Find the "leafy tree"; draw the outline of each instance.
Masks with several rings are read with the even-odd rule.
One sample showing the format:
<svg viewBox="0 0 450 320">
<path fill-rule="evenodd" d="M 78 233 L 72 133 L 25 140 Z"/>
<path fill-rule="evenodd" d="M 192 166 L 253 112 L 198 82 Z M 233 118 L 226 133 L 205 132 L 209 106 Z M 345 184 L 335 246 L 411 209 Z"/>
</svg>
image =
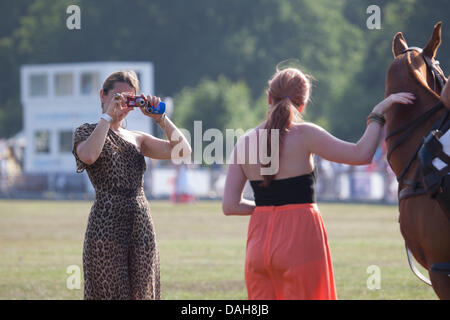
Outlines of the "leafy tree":
<svg viewBox="0 0 450 320">
<path fill-rule="evenodd" d="M 223 76 L 219 76 L 217 81 L 206 79 L 201 80 L 197 86 L 184 88 L 174 99 L 175 106 L 174 119 L 191 132 L 193 132 L 194 121 L 198 120 L 202 120 L 202 125 L 205 130 L 209 128 L 217 128 L 225 133 L 225 129 L 238 128 L 246 130 L 256 125 L 263 120 L 261 116 L 264 112 L 264 105 L 252 101 L 251 94 L 249 89 L 245 82 L 241 81 L 234 83 Z"/>
<path fill-rule="evenodd" d="M 216 127 L 232 126 L 249 127 L 265 115 L 255 111 L 250 115 L 238 108 L 245 106 L 266 105 L 263 91 L 278 62 L 290 58 L 298 58 L 304 71 L 315 77 L 312 100 L 307 109 L 306 119 L 317 122 L 341 138 L 352 139 L 359 137 L 365 125 L 365 117 L 375 103 L 383 98 L 385 72 L 391 60 L 391 40 L 396 31 L 403 31 L 409 44 L 423 46 L 429 37 L 433 25 L 439 20 L 446 22 L 446 14 L 450 8 L 449 0 L 434 0 L 432 6 L 420 0 L 316 0 L 265 0 L 253 1 L 231 0 L 198 0 L 194 1 L 142 0 L 129 1 L 111 0 L 88 1 L 21 0 L 0 3 L 0 10 L 7 13 L 0 22 L 0 71 L 7 80 L 0 83 L 0 136 L 10 136 L 21 129 L 19 86 L 20 66 L 24 64 L 63 62 L 104 61 L 151 61 L 155 64 L 156 94 L 168 96 L 188 97 L 187 88 L 197 91 L 208 83 L 213 87 L 220 85 L 228 86 L 220 95 L 227 106 L 233 105 L 234 112 L 217 111 L 216 120 L 209 120 L 211 112 L 201 112 L 191 116 L 179 115 L 188 119 L 202 120 Z M 372 4 L 380 5 L 382 12 L 382 30 L 368 30 L 366 26 L 366 8 Z M 81 30 L 67 30 L 66 25 L 66 7 L 72 3 L 81 7 Z M 448 62 L 444 59 L 449 56 L 450 26 L 443 25 L 443 42 L 439 54 L 444 70 Z M 182 113 L 184 103 L 177 99 L 177 110 Z M 234 92 L 227 99 L 225 92 Z"/>
</svg>

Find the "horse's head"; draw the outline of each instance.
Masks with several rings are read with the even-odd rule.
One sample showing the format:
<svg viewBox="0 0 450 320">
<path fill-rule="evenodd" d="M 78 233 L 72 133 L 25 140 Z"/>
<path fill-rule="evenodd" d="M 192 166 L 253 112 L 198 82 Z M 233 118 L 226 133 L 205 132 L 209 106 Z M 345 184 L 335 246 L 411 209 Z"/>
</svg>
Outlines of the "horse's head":
<svg viewBox="0 0 450 320">
<path fill-rule="evenodd" d="M 403 90 L 411 88 L 417 90 L 422 90 L 427 91 L 431 96 L 439 97 L 444 85 L 447 80 L 435 57 L 438 49 L 441 43 L 441 32 L 442 22 L 438 22 L 435 26 L 432 34 L 427 44 L 423 49 L 415 47 L 408 47 L 407 42 L 400 31 L 394 37 L 392 45 L 392 51 L 395 59 L 388 70 L 386 81 L 386 86 L 387 94 L 394 93 L 396 88 L 402 87 Z M 396 84 L 399 82 L 407 81 L 403 85 Z"/>
<path fill-rule="evenodd" d="M 408 112 L 401 118 L 411 118 L 423 112 L 434 105 L 439 101 L 441 93 L 447 80 L 435 57 L 438 49 L 441 43 L 441 33 L 442 21 L 435 25 L 432 35 L 424 48 L 413 47 L 409 47 L 402 33 L 398 32 L 394 37 L 392 45 L 392 51 L 394 56 L 394 60 L 389 67 L 386 76 L 386 96 L 398 92 L 413 92 L 416 96 L 415 106 L 408 108 Z M 391 109 L 393 114 L 387 114 L 387 118 L 399 118 L 398 113 L 406 110 L 400 106 Z"/>
</svg>

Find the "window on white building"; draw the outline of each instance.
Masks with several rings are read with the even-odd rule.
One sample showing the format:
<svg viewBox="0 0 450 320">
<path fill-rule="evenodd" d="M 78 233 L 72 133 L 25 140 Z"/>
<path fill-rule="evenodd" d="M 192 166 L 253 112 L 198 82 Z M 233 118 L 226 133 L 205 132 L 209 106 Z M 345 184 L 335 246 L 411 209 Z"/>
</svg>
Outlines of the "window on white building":
<svg viewBox="0 0 450 320">
<path fill-rule="evenodd" d="M 81 94 L 84 95 L 92 95 L 97 93 L 99 89 L 98 84 L 99 86 L 99 77 L 98 73 L 92 72 L 85 72 L 87 73 L 82 73 L 81 78 Z"/>
<path fill-rule="evenodd" d="M 50 132 L 47 130 L 39 130 L 35 132 L 34 139 L 35 153 L 44 154 L 49 153 L 50 151 Z"/>
<path fill-rule="evenodd" d="M 71 152 L 72 150 L 72 144 L 73 132 L 70 130 L 64 130 L 59 132 L 59 152 L 64 153 Z"/>
<path fill-rule="evenodd" d="M 73 93 L 73 74 L 71 73 L 62 73 L 60 74 L 56 74 L 54 78 L 55 84 L 54 82 L 55 88 L 55 95 L 57 96 L 61 96 L 72 95 Z"/>
<path fill-rule="evenodd" d="M 44 96 L 48 94 L 47 74 L 42 73 L 44 74 L 31 74 L 29 80 L 29 85 L 30 93 L 29 91 L 30 96 Z"/>
</svg>

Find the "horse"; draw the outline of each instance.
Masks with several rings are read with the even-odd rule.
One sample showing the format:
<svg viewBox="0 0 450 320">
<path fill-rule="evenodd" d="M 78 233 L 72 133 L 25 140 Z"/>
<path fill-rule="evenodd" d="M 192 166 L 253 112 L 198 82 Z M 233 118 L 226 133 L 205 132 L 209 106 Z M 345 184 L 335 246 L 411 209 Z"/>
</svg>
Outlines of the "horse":
<svg viewBox="0 0 450 320">
<path fill-rule="evenodd" d="M 450 109 L 450 84 L 448 81 L 444 87 L 443 91 L 441 93 L 441 99 L 444 105 L 449 109 Z"/>
<path fill-rule="evenodd" d="M 385 114 L 386 120 L 386 144 L 388 149 L 387 158 L 390 166 L 396 175 L 398 181 L 399 219 L 400 231 L 404 239 L 410 265 L 416 275 L 432 286 L 439 299 L 450 299 L 450 270 L 448 269 L 450 260 L 450 219 L 436 200 L 429 196 L 423 186 L 423 176 L 417 154 L 423 143 L 424 139 L 436 124 L 442 123 L 447 111 L 447 121 L 450 105 L 449 101 L 443 104 L 440 95 L 446 83 L 447 79 L 435 58 L 437 50 L 441 43 L 441 32 L 442 22 L 438 22 L 434 27 L 432 35 L 424 48 L 409 47 L 402 33 L 398 32 L 393 38 L 392 47 L 394 58 L 386 73 L 385 96 L 399 92 L 411 92 L 415 94 L 416 98 L 413 105 L 395 105 Z M 411 257 L 411 253 L 415 260 L 427 270 L 430 280 L 421 274 L 415 267 Z"/>
</svg>

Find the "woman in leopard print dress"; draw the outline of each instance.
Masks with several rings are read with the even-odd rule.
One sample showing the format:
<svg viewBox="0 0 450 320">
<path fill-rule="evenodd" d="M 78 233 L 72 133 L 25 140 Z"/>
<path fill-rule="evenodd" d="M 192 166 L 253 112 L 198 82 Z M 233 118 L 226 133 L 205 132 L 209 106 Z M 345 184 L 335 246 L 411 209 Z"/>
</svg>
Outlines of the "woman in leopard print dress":
<svg viewBox="0 0 450 320">
<path fill-rule="evenodd" d="M 83 124 L 75 130 L 73 153 L 76 159 L 77 173 L 86 170 L 96 193 L 96 197 L 89 216 L 83 249 L 84 299 L 161 299 L 159 255 L 152 221 L 148 205 L 143 189 L 143 177 L 146 167 L 144 156 L 159 159 L 171 159 L 174 147 L 182 151 L 173 157 L 190 157 L 191 149 L 186 139 L 170 120 L 165 116 L 149 114 L 141 109 L 146 116 L 152 117 L 165 132 L 168 137 L 173 137 L 175 133 L 178 139 L 162 140 L 142 132 L 121 129 L 121 122 L 131 110 L 124 102 L 124 95 L 137 93 L 139 84 L 135 72 L 115 72 L 107 78 L 100 93 L 103 115 L 97 124 Z M 161 99 L 148 96 L 153 105 L 157 105 Z M 113 99 L 115 93 L 119 93 L 120 100 Z"/>
</svg>

